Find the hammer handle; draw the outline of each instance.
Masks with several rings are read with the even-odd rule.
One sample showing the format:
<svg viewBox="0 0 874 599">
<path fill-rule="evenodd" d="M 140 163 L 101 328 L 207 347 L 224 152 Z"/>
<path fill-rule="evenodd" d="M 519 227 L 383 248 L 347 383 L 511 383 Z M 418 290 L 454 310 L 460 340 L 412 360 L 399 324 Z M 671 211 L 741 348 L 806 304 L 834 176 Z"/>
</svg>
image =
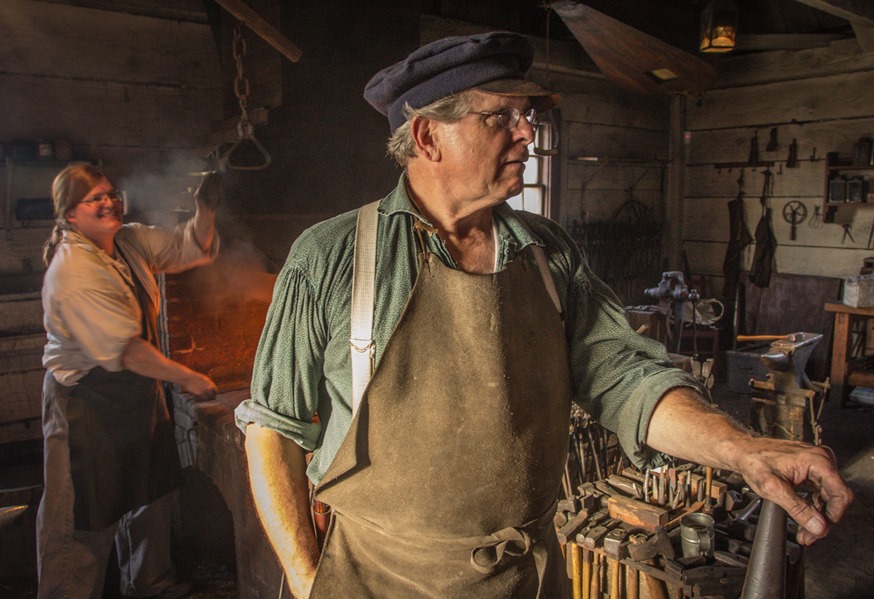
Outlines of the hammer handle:
<svg viewBox="0 0 874 599">
<path fill-rule="evenodd" d="M 572 595 L 573 599 L 582 599 L 581 563 L 581 555 L 580 548 L 575 542 L 570 542 L 566 544 L 571 549 L 572 565 Z"/>
<path fill-rule="evenodd" d="M 582 578 L 581 583 L 582 599 L 591 599 L 591 584 L 592 572 L 593 552 L 584 548 L 582 550 Z"/>
<path fill-rule="evenodd" d="M 785 335 L 737 335 L 737 342 L 766 341 L 773 341 L 790 338 L 786 335 Z"/>
</svg>

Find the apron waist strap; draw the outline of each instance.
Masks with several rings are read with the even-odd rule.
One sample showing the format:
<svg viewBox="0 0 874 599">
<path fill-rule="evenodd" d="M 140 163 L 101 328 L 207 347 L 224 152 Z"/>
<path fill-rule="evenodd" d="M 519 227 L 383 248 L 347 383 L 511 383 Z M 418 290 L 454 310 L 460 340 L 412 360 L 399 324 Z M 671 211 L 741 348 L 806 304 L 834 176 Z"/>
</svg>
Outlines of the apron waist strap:
<svg viewBox="0 0 874 599">
<path fill-rule="evenodd" d="M 357 516 L 335 510 L 335 514 L 357 524 L 391 537 L 408 545 L 425 545 L 435 552 L 447 551 L 470 550 L 470 564 L 477 571 L 483 574 L 490 574 L 500 571 L 531 553 L 533 557 L 538 577 L 538 598 L 540 598 L 547 567 L 548 548 L 545 540 L 550 530 L 554 529 L 553 517 L 555 513 L 554 503 L 537 518 L 515 527 L 507 527 L 489 535 L 451 538 L 426 538 L 389 532 L 369 521 Z"/>
<path fill-rule="evenodd" d="M 550 509 L 538 518 L 518 527 L 507 527 L 490 535 L 471 550 L 470 563 L 477 571 L 484 574 L 491 574 L 500 570 L 531 553 L 533 557 L 538 578 L 538 588 L 537 599 L 541 597 L 547 565 L 548 550 L 544 538 L 546 533 L 553 524 L 552 515 L 555 509 Z"/>
</svg>

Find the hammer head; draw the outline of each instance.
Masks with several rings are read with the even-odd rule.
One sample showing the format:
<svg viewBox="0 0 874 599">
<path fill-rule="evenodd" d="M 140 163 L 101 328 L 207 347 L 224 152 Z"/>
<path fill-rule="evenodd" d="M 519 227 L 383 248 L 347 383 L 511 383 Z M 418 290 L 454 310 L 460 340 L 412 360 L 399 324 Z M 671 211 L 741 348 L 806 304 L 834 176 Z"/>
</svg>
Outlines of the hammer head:
<svg viewBox="0 0 874 599">
<path fill-rule="evenodd" d="M 628 544 L 625 540 L 626 536 L 626 532 L 620 527 L 611 530 L 604 536 L 603 545 L 604 554 L 613 559 L 623 559 L 627 554 L 627 548 Z"/>
<path fill-rule="evenodd" d="M 675 551 L 665 528 L 660 526 L 655 529 L 654 533 L 647 538 L 642 535 L 635 535 L 631 540 L 628 546 L 628 551 L 631 558 L 636 561 L 642 561 L 652 559 L 658 556 L 662 556 L 668 559 L 672 559 L 676 556 Z"/>
</svg>

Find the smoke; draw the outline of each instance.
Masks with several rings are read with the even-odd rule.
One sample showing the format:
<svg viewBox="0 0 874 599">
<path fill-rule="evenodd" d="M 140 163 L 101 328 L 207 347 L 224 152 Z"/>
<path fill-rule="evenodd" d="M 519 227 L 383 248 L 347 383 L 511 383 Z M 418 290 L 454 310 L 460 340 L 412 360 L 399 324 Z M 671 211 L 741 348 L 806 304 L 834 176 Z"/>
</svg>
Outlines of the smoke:
<svg viewBox="0 0 874 599">
<path fill-rule="evenodd" d="M 119 165 L 118 173 L 107 170 L 107 174 L 126 195 L 126 221 L 140 222 L 144 224 L 171 227 L 190 218 L 193 214 L 195 207 L 193 193 L 202 177 L 189 174 L 204 171 L 204 158 L 196 157 L 190 152 L 165 155 L 161 164 L 139 164 L 131 166 Z"/>
<path fill-rule="evenodd" d="M 233 223 L 227 222 L 220 222 L 217 227 L 221 240 L 220 253 L 215 263 L 209 266 L 197 269 L 190 276 L 196 287 L 197 302 L 203 310 L 209 313 L 217 314 L 240 309 L 249 302 L 266 303 L 271 302 L 273 287 L 277 276 L 270 271 L 275 270 L 268 257 L 251 240 L 249 231 Z"/>
</svg>

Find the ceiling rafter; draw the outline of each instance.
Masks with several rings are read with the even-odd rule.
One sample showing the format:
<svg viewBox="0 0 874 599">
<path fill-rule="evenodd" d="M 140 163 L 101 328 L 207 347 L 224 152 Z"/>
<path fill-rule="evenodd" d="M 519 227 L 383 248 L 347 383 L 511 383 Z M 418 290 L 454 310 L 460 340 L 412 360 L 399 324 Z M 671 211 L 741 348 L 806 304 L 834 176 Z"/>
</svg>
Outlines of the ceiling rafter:
<svg viewBox="0 0 874 599">
<path fill-rule="evenodd" d="M 874 27 L 874 3 L 869 0 L 795 0 L 800 3 L 824 12 L 847 20 L 854 24 L 863 25 L 869 27 Z"/>
</svg>

